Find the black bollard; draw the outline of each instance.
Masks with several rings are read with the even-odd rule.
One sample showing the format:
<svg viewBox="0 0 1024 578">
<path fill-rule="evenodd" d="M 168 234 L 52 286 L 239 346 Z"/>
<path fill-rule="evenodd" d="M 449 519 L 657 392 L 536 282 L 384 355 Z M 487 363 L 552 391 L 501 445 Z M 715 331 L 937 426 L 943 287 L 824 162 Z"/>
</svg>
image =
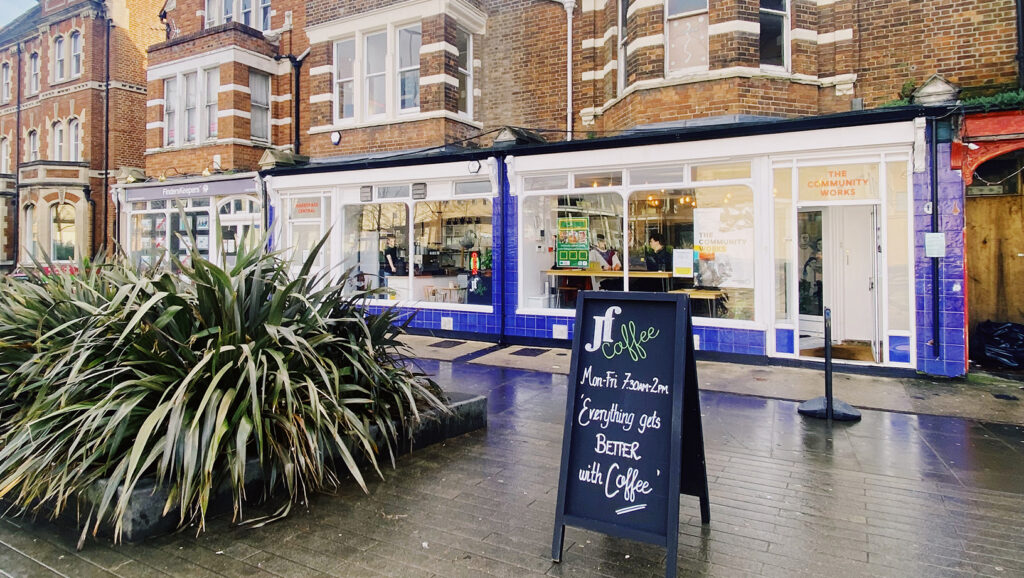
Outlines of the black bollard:
<svg viewBox="0 0 1024 578">
<path fill-rule="evenodd" d="M 825 351 L 825 396 L 812 399 L 801 403 L 798 407 L 798 412 L 802 415 L 823 419 L 842 421 L 856 421 L 861 419 L 861 413 L 855 408 L 840 400 L 835 400 L 833 396 L 832 367 L 831 310 L 825 307 L 824 312 Z"/>
</svg>

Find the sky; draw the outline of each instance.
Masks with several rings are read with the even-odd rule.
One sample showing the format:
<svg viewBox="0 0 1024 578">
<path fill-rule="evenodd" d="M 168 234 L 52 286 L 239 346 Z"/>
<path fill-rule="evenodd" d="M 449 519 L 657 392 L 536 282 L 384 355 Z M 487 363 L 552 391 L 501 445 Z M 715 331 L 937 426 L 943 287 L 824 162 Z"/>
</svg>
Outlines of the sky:
<svg viewBox="0 0 1024 578">
<path fill-rule="evenodd" d="M 37 3 L 36 0 L 0 0 L 0 27 L 6 26 L 11 21 L 26 11 Z"/>
</svg>

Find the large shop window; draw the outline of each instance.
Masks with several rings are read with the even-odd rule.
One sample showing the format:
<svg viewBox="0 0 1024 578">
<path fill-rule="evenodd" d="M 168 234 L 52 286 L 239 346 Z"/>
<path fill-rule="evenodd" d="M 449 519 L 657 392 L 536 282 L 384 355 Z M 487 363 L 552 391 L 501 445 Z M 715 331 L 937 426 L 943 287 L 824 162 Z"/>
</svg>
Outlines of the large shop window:
<svg viewBox="0 0 1024 578">
<path fill-rule="evenodd" d="M 666 28 L 668 37 L 667 58 L 667 70 L 671 72 L 706 70 L 708 66 L 708 0 L 668 0 L 666 12 L 667 17 Z"/>
<path fill-rule="evenodd" d="M 309 258 L 313 250 L 326 233 L 325 219 L 330 213 L 330 200 L 319 196 L 311 197 L 297 197 L 289 200 L 288 226 L 291 251 L 290 257 L 294 271 L 300 268 Z M 323 269 L 325 265 L 330 263 L 330 243 L 325 243 L 316 257 L 313 266 L 318 269 Z"/>
<path fill-rule="evenodd" d="M 344 270 L 351 270 L 356 289 L 371 289 L 386 288 L 387 292 L 380 297 L 404 300 L 410 299 L 410 289 L 408 281 L 409 246 L 408 231 L 409 208 L 404 202 L 388 202 L 379 204 L 351 205 L 344 207 L 344 233 L 342 245 L 342 265 Z"/>
<path fill-rule="evenodd" d="M 417 300 L 484 305 L 492 305 L 491 267 L 493 256 L 492 199 L 475 199 L 419 202 L 414 205 L 413 234 L 414 238 L 413 265 L 413 299 Z"/>
</svg>

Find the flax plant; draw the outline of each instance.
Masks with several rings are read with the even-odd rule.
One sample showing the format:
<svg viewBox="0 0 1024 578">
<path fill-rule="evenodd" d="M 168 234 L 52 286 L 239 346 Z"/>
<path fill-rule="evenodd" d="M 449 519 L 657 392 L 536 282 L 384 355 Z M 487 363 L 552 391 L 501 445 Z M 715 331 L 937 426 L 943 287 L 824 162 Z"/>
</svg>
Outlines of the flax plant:
<svg viewBox="0 0 1024 578">
<path fill-rule="evenodd" d="M 433 382 L 409 370 L 400 360 L 396 311 L 368 316 L 360 306 L 367 293 L 345 293 L 346 274 L 334 279 L 311 272 L 322 240 L 294 277 L 289 262 L 259 246 L 241 250 L 231 270 L 222 269 L 193 252 L 186 263 L 171 257 L 177 273 L 135 267 L 124 257 L 79 266 L 79 273 L 0 280 L 0 496 L 14 511 L 79 516 L 82 532 L 79 544 L 105 524 L 112 524 L 115 541 L 120 538 L 135 488 L 149 488 L 166 496 L 163 515 L 179 514 L 178 524 L 196 523 L 201 531 L 215 496 L 230 493 L 236 520 L 246 521 L 242 509 L 254 474 L 259 473 L 259 499 L 280 499 L 281 506 L 271 517 L 246 520 L 257 525 L 287 514 L 293 503 L 305 503 L 311 493 L 334 489 L 346 473 L 366 490 L 363 469 L 380 476 L 382 459 L 394 464 L 395 448 L 423 407 L 443 408 L 441 392 Z"/>
</svg>

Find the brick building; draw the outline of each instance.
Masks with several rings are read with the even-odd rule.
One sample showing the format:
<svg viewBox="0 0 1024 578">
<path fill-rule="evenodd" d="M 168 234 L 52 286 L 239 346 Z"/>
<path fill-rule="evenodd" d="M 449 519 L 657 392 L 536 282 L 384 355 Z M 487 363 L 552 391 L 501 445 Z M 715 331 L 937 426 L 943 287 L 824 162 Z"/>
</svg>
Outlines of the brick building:
<svg viewBox="0 0 1024 578">
<path fill-rule="evenodd" d="M 1019 86 L 1015 3 L 1008 0 L 926 1 L 778 0 L 593 0 L 291 1 L 174 1 L 163 8 L 169 37 L 149 50 L 145 183 L 124 185 L 122 231 L 139 255 L 159 246 L 185 250 L 170 232 L 190 228 L 211 255 L 230 258 L 240 231 L 273 223 L 274 242 L 301 257 L 320 236 L 332 231 L 321 265 L 356 271 L 359 286 L 380 287 L 417 315 L 413 327 L 526 340 L 571 337 L 571 307 L 576 291 L 589 288 L 678 290 L 694 294 L 700 347 L 721 353 L 814 359 L 827 305 L 835 311 L 834 328 L 851 361 L 958 376 L 966 370 L 967 332 L 964 251 L 964 181 L 950 161 L 962 109 L 954 105 L 880 108 L 904 97 L 957 88 L 962 97 L 993 95 Z M 601 235 L 618 254 L 623 272 L 567 275 L 551 262 L 562 249 L 558 218 L 584 215 L 591 240 Z M 691 250 L 693 261 L 681 277 L 647 269 L 650 232 L 662 234 L 669 249 Z M 187 223 L 174 224 L 176 206 L 188 210 Z"/>
<path fill-rule="evenodd" d="M 144 47 L 161 33 L 160 23 L 154 12 L 157 3 L 140 0 L 101 2 L 89 0 L 45 0 L 0 30 L 0 194 L 4 194 L 1 263 L 32 266 L 32 258 L 68 262 L 92 255 L 107 242 L 115 209 L 109 200 L 106 176 L 120 167 L 142 167 L 144 146 L 145 60 Z M 107 123 L 107 109 L 115 121 Z"/>
</svg>

